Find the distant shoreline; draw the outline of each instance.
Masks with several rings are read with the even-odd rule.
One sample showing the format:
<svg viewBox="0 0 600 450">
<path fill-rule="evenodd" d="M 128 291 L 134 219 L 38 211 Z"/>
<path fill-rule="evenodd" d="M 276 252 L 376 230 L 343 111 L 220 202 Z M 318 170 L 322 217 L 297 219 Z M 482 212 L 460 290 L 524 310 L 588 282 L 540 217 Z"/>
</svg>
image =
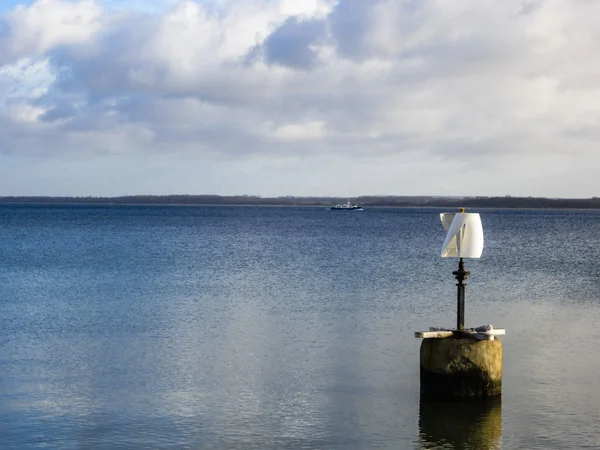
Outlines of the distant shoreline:
<svg viewBox="0 0 600 450">
<path fill-rule="evenodd" d="M 136 195 L 132 196 L 106 197 L 61 197 L 39 196 L 0 196 L 0 205 L 116 205 L 141 206 L 145 205 L 170 206 L 288 206 L 323 207 L 347 201 L 348 197 L 296 197 L 292 196 L 280 197 L 197 195 L 196 195 Z M 523 209 L 600 209 L 600 197 L 581 199 L 531 197 L 459 197 L 427 196 L 360 196 L 350 198 L 351 201 L 365 207 L 426 207 L 437 208 L 448 207 Z"/>
</svg>

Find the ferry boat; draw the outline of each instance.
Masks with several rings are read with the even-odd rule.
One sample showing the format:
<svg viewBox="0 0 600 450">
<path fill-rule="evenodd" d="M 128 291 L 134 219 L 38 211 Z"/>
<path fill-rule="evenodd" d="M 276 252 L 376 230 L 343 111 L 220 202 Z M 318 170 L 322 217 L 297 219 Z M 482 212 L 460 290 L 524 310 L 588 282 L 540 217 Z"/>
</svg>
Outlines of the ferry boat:
<svg viewBox="0 0 600 450">
<path fill-rule="evenodd" d="M 348 202 L 344 204 L 344 203 L 334 205 L 329 208 L 332 210 L 340 210 L 344 211 L 353 210 L 358 210 L 362 211 L 363 210 L 362 206 L 361 206 L 357 204 L 352 204 L 348 199 Z"/>
</svg>

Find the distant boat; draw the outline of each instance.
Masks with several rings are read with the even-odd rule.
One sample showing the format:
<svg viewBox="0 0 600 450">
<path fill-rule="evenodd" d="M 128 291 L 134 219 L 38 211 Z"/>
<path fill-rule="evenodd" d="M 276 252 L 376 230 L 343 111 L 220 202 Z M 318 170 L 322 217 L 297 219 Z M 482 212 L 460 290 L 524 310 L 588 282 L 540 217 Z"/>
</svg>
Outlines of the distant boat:
<svg viewBox="0 0 600 450">
<path fill-rule="evenodd" d="M 353 210 L 358 210 L 362 211 L 363 210 L 362 206 L 361 206 L 357 204 L 352 204 L 348 199 L 348 202 L 344 204 L 337 204 L 330 207 L 331 210 L 340 210 L 344 211 Z"/>
</svg>

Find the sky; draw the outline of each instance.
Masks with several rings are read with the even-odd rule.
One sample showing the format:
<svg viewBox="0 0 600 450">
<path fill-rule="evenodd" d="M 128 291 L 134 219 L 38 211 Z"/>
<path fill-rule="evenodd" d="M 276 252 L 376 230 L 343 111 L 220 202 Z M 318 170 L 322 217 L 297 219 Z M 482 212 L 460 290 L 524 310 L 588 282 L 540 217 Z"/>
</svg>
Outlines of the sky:
<svg viewBox="0 0 600 450">
<path fill-rule="evenodd" d="M 600 195 L 600 56 L 599 0 L 141 0 L 0 0 L 0 196 L 39 195 L 64 196 L 109 196 L 147 194 L 199 194 L 283 196 L 425 195 L 587 197 Z"/>
</svg>

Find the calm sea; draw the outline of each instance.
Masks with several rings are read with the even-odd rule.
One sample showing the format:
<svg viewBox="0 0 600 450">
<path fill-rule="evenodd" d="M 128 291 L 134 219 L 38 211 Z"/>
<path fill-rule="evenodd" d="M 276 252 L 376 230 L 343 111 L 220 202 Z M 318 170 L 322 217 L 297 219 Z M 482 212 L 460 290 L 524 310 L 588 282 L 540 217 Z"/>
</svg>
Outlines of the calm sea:
<svg viewBox="0 0 600 450">
<path fill-rule="evenodd" d="M 0 206 L 0 449 L 455 449 L 498 449 L 599 448 L 600 444 L 600 211 L 481 210 L 486 242 L 481 260 L 467 260 L 466 326 L 490 324 L 508 329 L 504 343 L 504 387 L 501 401 L 488 405 L 450 404 L 432 407 L 419 401 L 419 342 L 412 333 L 433 326 L 455 325 L 455 260 L 438 257 L 444 235 L 437 209 L 367 209 L 362 212 L 337 212 L 320 208 L 64 206 Z"/>
</svg>

